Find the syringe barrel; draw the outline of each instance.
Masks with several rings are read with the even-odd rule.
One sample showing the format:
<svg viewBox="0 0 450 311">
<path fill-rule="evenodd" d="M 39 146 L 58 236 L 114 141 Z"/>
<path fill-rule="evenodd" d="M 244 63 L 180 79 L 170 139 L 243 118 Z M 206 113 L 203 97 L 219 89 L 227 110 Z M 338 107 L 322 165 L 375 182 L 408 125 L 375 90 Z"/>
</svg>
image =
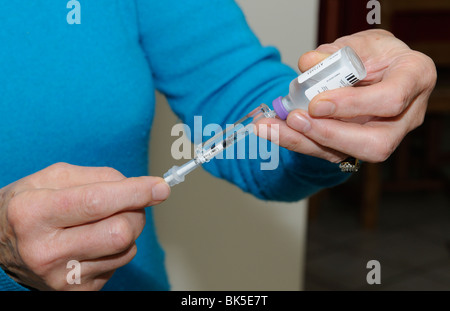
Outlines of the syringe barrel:
<svg viewBox="0 0 450 311">
<path fill-rule="evenodd" d="M 222 131 L 196 147 L 196 157 L 203 163 L 208 162 L 217 155 L 221 153 L 225 149 L 229 147 L 253 132 L 256 122 L 262 118 L 274 118 L 276 115 L 274 111 L 270 109 L 267 105 L 262 104 L 256 108 L 235 123 L 227 127 Z"/>
<path fill-rule="evenodd" d="M 178 170 L 178 174 L 184 176 L 188 174 L 198 167 L 199 165 L 196 161 L 195 159 L 194 159 L 190 161 L 181 166 Z"/>
<path fill-rule="evenodd" d="M 275 117 L 275 113 L 266 105 L 262 104 L 237 122 L 231 125 L 205 142 L 196 146 L 195 153 L 196 151 L 195 158 L 181 166 L 174 166 L 163 175 L 165 180 L 171 187 L 184 181 L 186 175 L 202 164 L 208 162 L 219 154 L 225 149 L 234 144 L 238 141 L 244 138 L 249 134 L 253 132 L 253 128 L 258 120 L 262 118 L 271 118 Z"/>
</svg>

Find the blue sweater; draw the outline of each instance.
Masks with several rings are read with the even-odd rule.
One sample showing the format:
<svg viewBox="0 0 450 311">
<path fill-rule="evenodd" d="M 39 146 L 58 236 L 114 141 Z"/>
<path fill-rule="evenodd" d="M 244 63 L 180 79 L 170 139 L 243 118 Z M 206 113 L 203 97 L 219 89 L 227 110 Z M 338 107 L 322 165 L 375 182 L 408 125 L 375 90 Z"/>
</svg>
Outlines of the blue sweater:
<svg viewBox="0 0 450 311">
<path fill-rule="evenodd" d="M 81 1 L 81 24 L 69 24 L 65 18 L 71 9 L 66 8 L 66 1 L 42 0 L 38 1 L 2 1 L 0 7 L 0 188 L 57 162 L 86 166 L 109 166 L 121 171 L 126 177 L 148 175 L 148 140 L 154 114 L 155 88 L 165 94 L 174 112 L 192 128 L 195 115 L 203 117 L 203 124 L 216 123 L 224 125 L 237 119 L 262 102 L 269 103 L 278 96 L 287 94 L 290 81 L 296 76 L 295 71 L 281 63 L 278 51 L 271 47 L 263 47 L 249 28 L 241 11 L 232 0 L 187 0 L 178 2 L 155 0 L 109 0 Z M 347 178 L 335 165 L 322 160 L 280 149 L 280 167 L 272 171 L 261 171 L 259 160 L 214 160 L 204 167 L 214 175 L 232 182 L 243 190 L 265 200 L 293 201 L 302 199 L 322 188 L 338 184 Z M 118 270 L 104 288 L 116 290 L 170 290 L 164 264 L 164 253 L 157 241 L 150 207 L 148 207 L 146 228 L 137 240 L 138 252 L 132 262 Z M 13 281 L 0 268 L 0 290 L 24 290 L 25 288 Z"/>
</svg>

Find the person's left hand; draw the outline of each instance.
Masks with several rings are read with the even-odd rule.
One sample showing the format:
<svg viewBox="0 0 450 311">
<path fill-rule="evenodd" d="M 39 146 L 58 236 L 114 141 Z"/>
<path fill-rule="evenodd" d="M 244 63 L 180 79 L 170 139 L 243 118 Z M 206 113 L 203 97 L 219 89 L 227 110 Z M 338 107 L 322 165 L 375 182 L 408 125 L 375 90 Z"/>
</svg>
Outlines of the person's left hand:
<svg viewBox="0 0 450 311">
<path fill-rule="evenodd" d="M 286 122 L 279 119 L 263 119 L 259 124 L 278 124 L 279 135 L 277 144 L 293 151 L 318 157 L 337 163 L 350 156 L 369 162 L 382 162 L 391 155 L 407 133 L 423 123 L 429 97 L 434 88 L 437 77 L 435 65 L 429 57 L 410 48 L 387 31 L 379 30 L 370 30 L 340 38 L 333 43 L 319 46 L 316 50 L 304 54 L 299 60 L 299 69 L 303 72 L 310 68 L 341 48 L 348 45 L 354 49 L 361 58 L 367 69 L 367 77 L 355 87 L 347 87 L 324 92 L 315 96 L 310 103 L 308 112 L 294 109 L 288 116 Z"/>
</svg>

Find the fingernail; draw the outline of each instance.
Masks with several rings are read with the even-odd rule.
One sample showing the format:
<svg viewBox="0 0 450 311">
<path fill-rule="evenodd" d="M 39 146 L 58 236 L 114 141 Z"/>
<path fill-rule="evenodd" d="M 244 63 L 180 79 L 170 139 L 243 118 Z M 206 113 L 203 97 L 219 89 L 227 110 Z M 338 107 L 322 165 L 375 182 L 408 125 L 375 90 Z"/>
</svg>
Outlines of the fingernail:
<svg viewBox="0 0 450 311">
<path fill-rule="evenodd" d="M 325 58 L 330 56 L 331 55 L 330 53 L 326 53 L 315 50 L 313 51 L 322 58 Z"/>
<path fill-rule="evenodd" d="M 161 201 L 167 199 L 169 195 L 171 190 L 169 186 L 166 182 L 161 182 L 152 187 L 152 199 L 155 201 Z"/>
<path fill-rule="evenodd" d="M 292 128 L 300 132 L 306 132 L 310 130 L 311 129 L 311 125 L 310 123 L 302 114 L 298 113 L 294 113 L 294 114 L 289 116 L 287 120 L 287 124 Z"/>
<path fill-rule="evenodd" d="M 335 104 L 331 102 L 327 101 L 318 101 L 313 107 L 311 114 L 318 117 L 322 117 L 331 115 L 335 112 L 336 108 Z"/>
</svg>

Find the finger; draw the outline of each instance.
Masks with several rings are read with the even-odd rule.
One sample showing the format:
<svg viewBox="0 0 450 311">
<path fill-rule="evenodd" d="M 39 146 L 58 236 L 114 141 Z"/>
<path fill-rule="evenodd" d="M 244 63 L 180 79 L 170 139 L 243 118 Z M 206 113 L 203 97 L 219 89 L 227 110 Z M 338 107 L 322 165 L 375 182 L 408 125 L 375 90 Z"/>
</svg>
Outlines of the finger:
<svg viewBox="0 0 450 311">
<path fill-rule="evenodd" d="M 360 116 L 395 117 L 402 113 L 415 98 L 423 91 L 423 87 L 418 85 L 419 77 L 417 77 L 416 67 L 410 66 L 406 66 L 406 63 L 399 62 L 394 66 L 385 72 L 380 82 L 367 86 L 346 87 L 324 92 L 314 97 L 310 102 L 308 111 L 312 117 L 354 118 Z"/>
<path fill-rule="evenodd" d="M 86 278 L 82 272 L 80 284 L 69 284 L 66 279 L 60 290 L 75 291 L 98 291 L 102 289 L 109 280 L 114 274 L 116 270 L 112 270 L 99 275 L 94 278 L 88 275 Z M 84 271 L 84 267 L 82 263 L 81 271 Z M 59 287 L 58 288 L 59 291 Z"/>
<path fill-rule="evenodd" d="M 65 257 L 75 259 L 80 261 L 93 260 L 122 253 L 130 248 L 135 242 L 141 233 L 145 225 L 145 214 L 144 210 L 133 211 L 120 213 L 99 221 L 85 225 L 67 228 L 62 230 L 57 241 L 61 249 L 61 257 Z"/>
<path fill-rule="evenodd" d="M 301 56 L 298 62 L 298 67 L 302 73 L 308 70 L 328 57 L 331 54 L 315 51 L 311 51 L 307 52 Z"/>
<path fill-rule="evenodd" d="M 61 288 L 67 290 L 100 290 L 104 285 L 112 276 L 117 269 L 129 263 L 133 259 L 138 249 L 134 243 L 130 248 L 119 254 L 105 257 L 94 260 L 82 261 L 80 263 L 80 279 L 78 284 L 71 284 L 67 282 L 67 279 L 60 280 L 61 284 L 58 288 Z M 64 270 L 62 275 L 66 275 L 68 270 Z"/>
<path fill-rule="evenodd" d="M 33 188 L 39 188 L 60 189 L 98 182 L 107 181 L 118 181 L 123 179 L 126 177 L 115 169 L 108 167 L 91 167 L 77 166 L 66 163 L 56 163 L 34 174 L 27 177 L 27 181 L 32 184 Z"/>
<path fill-rule="evenodd" d="M 320 145 L 309 138 L 288 126 L 285 121 L 277 119 L 264 119 L 258 122 L 257 130 L 257 135 L 261 137 L 269 140 L 287 149 L 295 152 L 309 155 L 321 158 L 333 162 L 338 163 L 345 159 L 347 155 L 324 146 Z M 263 132 L 260 127 L 265 125 L 271 127 L 271 129 Z M 272 126 L 277 124 L 277 127 Z"/>
<path fill-rule="evenodd" d="M 87 260 L 81 262 L 81 268 L 84 273 L 89 276 L 93 279 L 97 278 L 109 272 L 117 269 L 129 263 L 135 256 L 137 252 L 137 247 L 134 242 L 129 248 L 120 253 L 109 256 L 107 256 L 93 260 Z"/>
<path fill-rule="evenodd" d="M 127 178 L 119 181 L 111 182 L 102 182 L 70 188 L 55 190 L 47 190 L 46 197 L 48 201 L 47 205 L 39 213 L 50 223 L 59 228 L 80 225 L 99 220 L 110 216 L 120 212 L 139 209 L 149 206 L 159 204 L 169 196 L 170 192 L 170 188 L 162 178 L 145 176 L 143 177 Z"/>
<path fill-rule="evenodd" d="M 314 119 L 305 112 L 297 109 L 288 116 L 287 123 L 290 127 L 302 133 L 309 138 L 321 145 L 365 161 L 372 162 L 381 162 L 387 159 L 397 146 L 406 133 L 403 132 L 404 128 L 400 123 L 405 121 L 396 119 L 386 120 L 370 121 L 364 125 L 332 119 Z"/>
</svg>

